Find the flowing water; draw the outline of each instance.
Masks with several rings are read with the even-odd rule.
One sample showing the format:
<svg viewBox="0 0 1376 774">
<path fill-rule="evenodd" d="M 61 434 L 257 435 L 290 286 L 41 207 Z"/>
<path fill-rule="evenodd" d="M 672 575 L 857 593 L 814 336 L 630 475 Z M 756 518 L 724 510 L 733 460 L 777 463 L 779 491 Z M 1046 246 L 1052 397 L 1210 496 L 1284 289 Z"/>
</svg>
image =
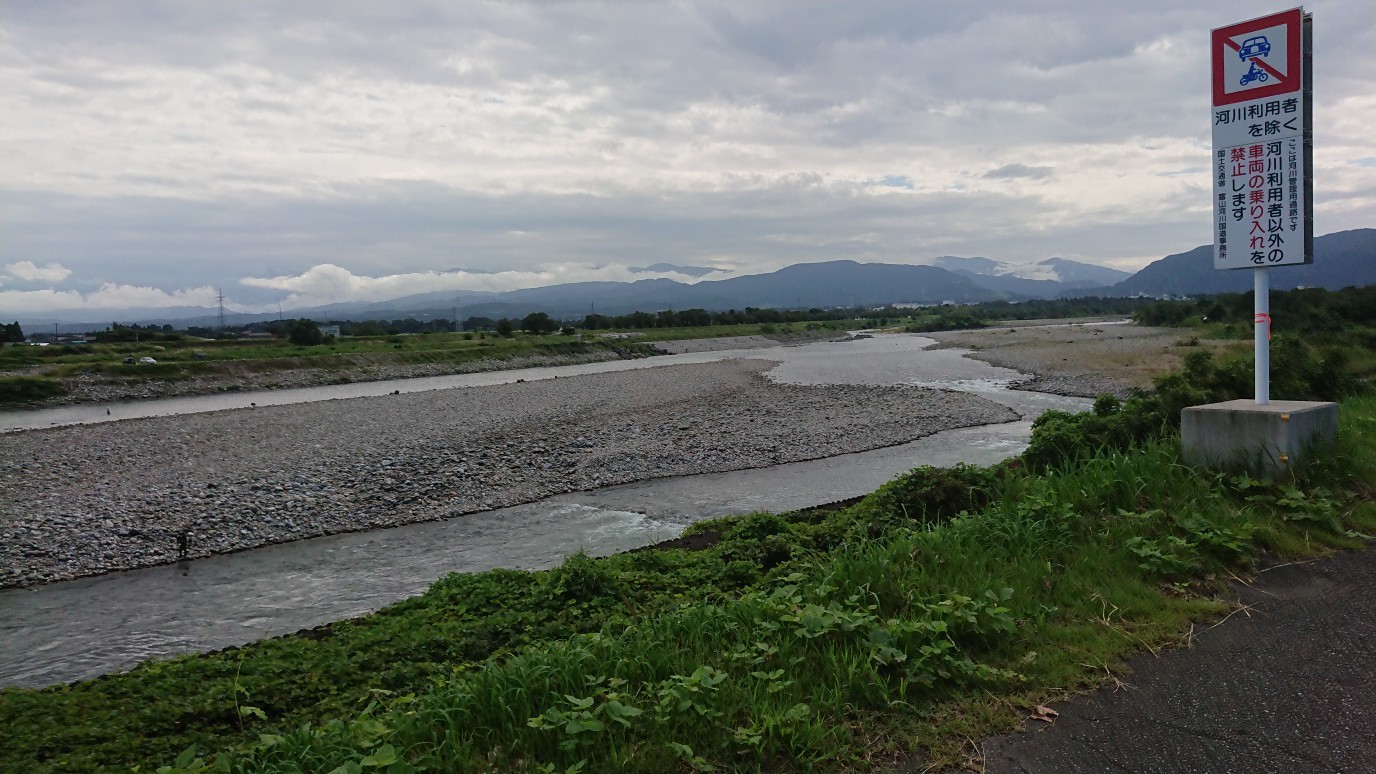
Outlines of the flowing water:
<svg viewBox="0 0 1376 774">
<path fill-rule="evenodd" d="M 879 336 L 869 339 L 773 349 L 703 353 L 639 360 L 294 390 L 122 404 L 123 418 L 242 408 L 251 400 L 261 405 L 497 383 L 739 357 L 777 361 L 768 377 L 796 384 L 913 384 L 972 392 L 1008 405 L 1025 416 L 1022 421 L 948 431 L 899 446 L 754 470 L 650 480 L 442 521 L 318 538 L 170 565 L 0 592 L 0 685 L 39 686 L 82 679 L 128 668 L 144 659 L 227 647 L 365 613 L 420 592 L 448 571 L 473 572 L 499 567 L 533 569 L 554 566 L 576 551 L 602 556 L 672 538 L 693 521 L 753 510 L 783 511 L 865 494 L 896 475 L 919 465 L 992 464 L 1024 449 L 1032 419 L 1046 409 L 1082 410 L 1090 401 L 1007 389 L 1016 373 L 964 358 L 958 350 L 927 350 L 931 340 L 915 336 Z M 41 426 L 105 420 L 104 407 L 76 407 L 28 413 Z"/>
</svg>

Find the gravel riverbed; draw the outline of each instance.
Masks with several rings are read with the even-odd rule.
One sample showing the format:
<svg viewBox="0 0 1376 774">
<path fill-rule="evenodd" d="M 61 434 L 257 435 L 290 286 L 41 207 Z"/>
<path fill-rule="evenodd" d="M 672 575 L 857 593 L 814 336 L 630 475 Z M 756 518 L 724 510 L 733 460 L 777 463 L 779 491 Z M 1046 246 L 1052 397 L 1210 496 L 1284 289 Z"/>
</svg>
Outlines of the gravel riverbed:
<svg viewBox="0 0 1376 774">
<path fill-rule="evenodd" d="M 189 558 L 328 534 L 438 519 L 541 499 L 551 495 L 651 478 L 760 467 L 900 444 L 946 429 L 1015 420 L 1012 409 L 973 395 L 911 387 L 801 386 L 773 383 L 761 375 L 774 364 L 757 360 L 732 360 L 520 383 L 123 421 L 0 435 L 0 589 L 177 561 L 179 533 L 189 532 Z"/>
<path fill-rule="evenodd" d="M 997 366 L 1013 369 L 1033 375 L 1015 386 L 1019 389 L 1091 398 L 1105 393 L 1126 396 L 1134 388 L 1150 388 L 1154 378 L 1179 368 L 1185 355 L 1199 347 L 1217 350 L 1224 342 L 1193 341 L 1178 329 L 1157 328 L 1102 321 L 1097 323 L 1063 324 L 1071 321 L 1011 321 L 976 330 L 935 332 L 922 334 L 938 341 L 938 347 L 956 347 L 972 350 L 967 356 Z"/>
</svg>

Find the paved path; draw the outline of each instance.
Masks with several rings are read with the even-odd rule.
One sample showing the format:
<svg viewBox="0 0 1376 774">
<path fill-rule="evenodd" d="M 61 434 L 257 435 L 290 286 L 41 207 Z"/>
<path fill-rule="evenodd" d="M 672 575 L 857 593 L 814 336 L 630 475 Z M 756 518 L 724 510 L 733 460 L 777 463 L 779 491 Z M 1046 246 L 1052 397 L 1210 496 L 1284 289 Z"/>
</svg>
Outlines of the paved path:
<svg viewBox="0 0 1376 774">
<path fill-rule="evenodd" d="M 1260 574 L 1254 587 L 1239 589 L 1240 601 L 1253 606 L 1249 615 L 1238 611 L 1223 624 L 1198 634 L 1193 648 L 1133 658 L 1128 690 L 1106 689 L 1053 706 L 1061 714 L 1053 726 L 1037 723 L 1026 732 L 987 740 L 983 748 L 989 774 L 1083 772 L 1239 772 L 1376 772 L 1376 550 L 1346 552 L 1300 565 L 1278 566 Z"/>
</svg>

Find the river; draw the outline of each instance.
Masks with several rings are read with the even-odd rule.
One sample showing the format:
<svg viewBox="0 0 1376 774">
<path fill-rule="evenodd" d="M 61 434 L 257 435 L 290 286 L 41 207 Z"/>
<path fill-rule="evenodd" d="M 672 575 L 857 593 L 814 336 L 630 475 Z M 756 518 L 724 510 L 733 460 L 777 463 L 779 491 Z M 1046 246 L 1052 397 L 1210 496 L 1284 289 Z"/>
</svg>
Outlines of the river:
<svg viewBox="0 0 1376 774">
<path fill-rule="evenodd" d="M 1088 400 L 1008 389 L 1016 373 L 963 357 L 959 350 L 929 350 L 931 340 L 915 336 L 881 336 L 857 342 L 828 342 L 772 349 L 697 353 L 640 360 L 111 405 L 110 419 L 162 416 L 260 405 L 472 386 L 742 357 L 776 361 L 768 377 L 797 384 L 911 384 L 972 392 L 1008 405 L 1024 416 L 1022 421 L 948 431 L 895 447 L 752 470 L 644 481 L 441 521 L 311 539 L 181 563 L 0 592 L 0 684 L 35 687 L 78 680 L 128 668 L 145 659 L 217 649 L 357 615 L 416 594 L 449 571 L 474 572 L 499 567 L 534 569 L 554 566 L 577 550 L 600 556 L 673 538 L 693 521 L 754 510 L 782 511 L 866 494 L 894 476 L 919 465 L 992 464 L 1024 449 L 1032 419 L 1046 409 L 1082 410 Z M 105 406 L 74 406 L 3 417 L 0 430 L 106 421 Z"/>
</svg>

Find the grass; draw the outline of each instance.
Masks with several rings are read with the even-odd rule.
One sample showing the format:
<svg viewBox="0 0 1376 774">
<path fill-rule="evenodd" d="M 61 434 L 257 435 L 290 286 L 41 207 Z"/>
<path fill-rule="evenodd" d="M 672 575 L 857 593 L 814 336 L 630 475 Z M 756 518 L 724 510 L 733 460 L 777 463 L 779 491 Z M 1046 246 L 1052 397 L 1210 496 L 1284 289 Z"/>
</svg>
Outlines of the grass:
<svg viewBox="0 0 1376 774">
<path fill-rule="evenodd" d="M 25 376 L 0 377 L 0 405 L 7 403 L 23 403 L 40 401 L 59 396 L 66 392 L 62 385 L 52 380 Z"/>
<path fill-rule="evenodd" d="M 0 348 L 0 369 L 23 369 L 25 375 L 0 380 L 0 403 L 34 402 L 63 394 L 62 381 L 80 377 L 110 384 L 134 384 L 152 381 L 175 381 L 206 377 L 230 377 L 297 369 L 340 371 L 387 366 L 434 364 L 458 365 L 479 360 L 506 360 L 535 355 L 580 355 L 602 353 L 614 356 L 653 354 L 646 342 L 726 336 L 769 335 L 846 329 L 847 320 L 821 323 L 727 325 L 621 331 L 586 331 L 580 337 L 558 334 L 536 336 L 518 333 L 508 339 L 492 333 L 446 333 L 345 337 L 317 346 L 295 346 L 284 340 L 205 340 L 186 337 L 176 341 Z M 156 364 L 125 364 L 124 358 L 154 357 Z M 631 332 L 636 336 L 614 340 L 601 334 Z"/>
<path fill-rule="evenodd" d="M 51 378 L 67 378 L 84 374 L 127 380 L 180 378 L 304 368 L 337 370 L 369 365 L 400 365 L 448 362 L 459 363 L 486 358 L 502 359 L 527 354 L 555 354 L 605 348 L 605 344 L 598 341 L 579 342 L 568 336 L 519 336 L 508 339 L 495 336 L 466 340 L 456 333 L 431 335 L 346 338 L 335 343 L 312 346 L 294 346 L 282 341 L 195 341 L 141 345 L 127 343 L 41 349 L 45 357 L 37 372 Z M 152 356 L 158 361 L 156 365 L 124 364 L 124 357 Z"/>
<path fill-rule="evenodd" d="M 1340 448 L 1279 483 L 1183 466 L 1170 436 L 1122 451 L 1101 448 L 1035 472 L 1022 464 L 913 470 L 848 508 L 740 516 L 700 527 L 722 533 L 717 544 L 703 551 L 647 551 L 594 560 L 578 555 L 552 571 L 448 575 L 420 596 L 358 619 L 225 652 L 144 664 L 129 673 L 47 690 L 0 691 L 0 759 L 23 771 L 90 771 L 142 765 L 142 770 L 191 771 L 503 771 L 871 769 L 917 749 L 933 762 L 960 763 L 967 740 L 1007 727 L 1026 707 L 1118 676 L 1129 653 L 1179 644 L 1191 621 L 1222 614 L 1221 584 L 1264 552 L 1283 557 L 1363 543 L 1362 533 L 1376 532 L 1376 401 L 1369 397 L 1343 402 Z"/>
</svg>

